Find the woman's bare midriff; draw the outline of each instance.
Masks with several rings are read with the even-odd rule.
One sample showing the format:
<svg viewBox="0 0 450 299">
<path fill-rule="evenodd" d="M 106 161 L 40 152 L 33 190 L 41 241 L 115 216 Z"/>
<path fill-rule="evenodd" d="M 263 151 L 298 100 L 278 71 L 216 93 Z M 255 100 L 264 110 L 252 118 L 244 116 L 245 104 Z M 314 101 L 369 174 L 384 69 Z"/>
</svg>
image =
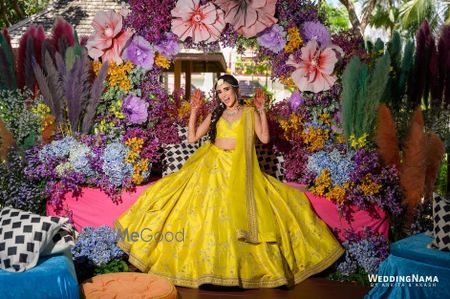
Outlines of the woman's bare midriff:
<svg viewBox="0 0 450 299">
<path fill-rule="evenodd" d="M 234 150 L 236 145 L 236 141 L 235 138 L 218 138 L 217 140 L 216 138 L 214 145 L 224 150 Z"/>
</svg>

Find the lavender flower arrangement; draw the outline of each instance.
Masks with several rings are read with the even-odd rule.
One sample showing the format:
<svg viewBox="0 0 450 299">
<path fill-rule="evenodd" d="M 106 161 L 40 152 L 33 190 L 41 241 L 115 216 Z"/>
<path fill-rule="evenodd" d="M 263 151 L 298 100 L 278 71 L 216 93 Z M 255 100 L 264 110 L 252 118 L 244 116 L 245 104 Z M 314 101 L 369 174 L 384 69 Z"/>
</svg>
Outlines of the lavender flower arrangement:
<svg viewBox="0 0 450 299">
<path fill-rule="evenodd" d="M 155 53 L 153 48 L 148 41 L 146 41 L 143 37 L 136 35 L 128 46 L 124 52 L 123 59 L 129 59 L 133 64 L 141 67 L 146 70 L 150 70 L 153 68 L 154 60 Z"/>
<path fill-rule="evenodd" d="M 357 233 L 348 231 L 346 234 L 346 240 L 342 244 L 346 251 L 343 261 L 337 263 L 337 272 L 330 276 L 332 279 L 345 280 L 357 280 L 365 284 L 369 284 L 368 278 L 367 274 L 377 274 L 380 263 L 386 259 L 389 254 L 389 246 L 388 242 L 383 235 L 379 235 L 366 228 L 361 232 Z"/>
<path fill-rule="evenodd" d="M 27 160 L 15 149 L 11 149 L 5 161 L 0 161 L 0 206 L 7 206 L 28 211 L 39 214 L 45 214 L 45 203 L 44 188 L 42 184 L 36 184 L 28 179 L 25 175 L 24 171 L 27 166 Z"/>
<path fill-rule="evenodd" d="M 108 264 L 111 261 L 115 259 L 121 259 L 126 255 L 116 244 L 118 237 L 115 231 L 111 228 L 107 226 L 102 226 L 98 228 L 88 227 L 83 228 L 72 250 L 74 260 L 78 260 L 82 258 L 86 258 L 96 266 L 100 266 Z"/>
<path fill-rule="evenodd" d="M 307 41 L 314 39 L 318 42 L 321 47 L 324 48 L 331 44 L 331 36 L 327 29 L 322 23 L 318 22 L 313 22 L 310 21 L 303 23 L 301 29 L 301 34 L 303 38 Z"/>
<path fill-rule="evenodd" d="M 284 47 L 286 43 L 286 33 L 284 30 L 284 28 L 277 24 L 275 24 L 269 28 L 265 30 L 258 36 L 257 40 L 258 44 L 270 50 L 275 53 L 279 53 Z"/>
</svg>

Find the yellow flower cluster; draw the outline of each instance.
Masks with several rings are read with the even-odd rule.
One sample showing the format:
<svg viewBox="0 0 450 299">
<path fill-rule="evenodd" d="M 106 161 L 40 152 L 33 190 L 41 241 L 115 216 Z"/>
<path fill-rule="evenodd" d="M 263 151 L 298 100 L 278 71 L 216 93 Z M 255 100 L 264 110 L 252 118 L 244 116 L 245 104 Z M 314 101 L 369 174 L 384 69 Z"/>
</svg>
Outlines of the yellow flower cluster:
<svg viewBox="0 0 450 299">
<path fill-rule="evenodd" d="M 155 57 L 155 64 L 164 69 L 169 69 L 170 67 L 170 60 L 168 59 L 164 56 L 159 53 L 157 53 Z"/>
<path fill-rule="evenodd" d="M 300 35 L 298 28 L 294 26 L 288 29 L 288 35 L 287 39 L 288 41 L 284 48 L 285 53 L 292 53 L 297 49 L 303 44 L 303 41 Z"/>
<path fill-rule="evenodd" d="M 128 91 L 131 89 L 131 84 L 128 78 L 129 73 L 130 73 L 134 66 L 129 60 L 124 63 L 117 65 L 114 61 L 109 64 L 107 79 L 108 85 L 111 87 L 118 86 L 121 90 Z M 93 61 L 93 72 L 97 75 L 100 70 L 102 64 L 98 61 Z"/>
<path fill-rule="evenodd" d="M 324 196 L 332 185 L 331 174 L 329 170 L 328 169 L 324 169 L 319 176 L 316 177 L 314 181 L 314 187 L 311 189 L 313 193 L 317 195 Z"/>
<path fill-rule="evenodd" d="M 49 114 L 50 114 L 51 110 L 47 105 L 43 103 L 39 103 L 39 104 L 31 109 L 33 113 L 38 114 L 42 120 L 43 119 Z"/>
<path fill-rule="evenodd" d="M 149 163 L 148 159 L 142 159 L 142 160 L 135 164 L 133 167 L 134 172 L 132 178 L 133 183 L 137 184 L 137 185 L 141 184 L 144 178 L 142 175 L 143 172 L 147 171 L 149 167 Z"/>
<path fill-rule="evenodd" d="M 290 120 L 280 120 L 280 123 L 279 121 L 281 127 L 284 131 L 284 138 L 289 141 L 291 140 L 290 136 L 301 136 L 303 129 L 302 117 L 294 113 L 292 113 L 290 118 L 288 119 Z"/>
<path fill-rule="evenodd" d="M 307 131 L 302 133 L 303 140 L 309 151 L 313 151 L 312 152 L 320 150 L 324 148 L 326 141 L 329 137 L 330 131 L 329 129 L 310 127 L 309 127 Z"/>
<path fill-rule="evenodd" d="M 126 158 L 126 162 L 133 164 L 136 162 L 139 157 L 140 152 L 144 144 L 144 140 L 141 138 L 133 137 L 126 140 L 125 143 L 130 149 Z"/>
<path fill-rule="evenodd" d="M 339 144 L 344 144 L 346 141 L 346 139 L 344 135 L 342 134 L 337 134 L 335 138 L 336 142 Z"/>
<path fill-rule="evenodd" d="M 123 104 L 122 100 L 118 100 L 114 102 L 113 102 L 111 106 L 109 108 L 110 112 L 112 112 L 114 116 L 120 119 L 124 119 L 125 117 L 121 109 L 122 109 L 122 104 Z"/>
<path fill-rule="evenodd" d="M 327 169 L 321 171 L 321 173 L 314 181 L 314 187 L 310 190 L 315 194 L 321 196 L 325 196 L 329 200 L 334 201 L 341 205 L 345 203 L 346 197 L 346 193 L 345 189 L 340 186 L 332 186 L 332 183 L 330 171 Z"/>
<path fill-rule="evenodd" d="M 106 132 L 111 128 L 115 126 L 115 122 L 108 122 L 104 119 L 102 119 L 98 125 L 97 125 L 95 129 L 95 133 L 102 133 Z"/>
<path fill-rule="evenodd" d="M 345 189 L 339 186 L 334 186 L 326 195 L 326 196 L 329 200 L 333 200 L 339 204 L 342 205 L 345 203 L 346 199 L 346 193 Z"/>
<path fill-rule="evenodd" d="M 321 113 L 323 114 L 319 115 L 319 119 L 325 124 L 331 125 L 331 118 L 330 114 L 326 113 Z"/>
<path fill-rule="evenodd" d="M 377 183 L 372 180 L 372 176 L 371 174 L 367 174 L 363 179 L 362 183 L 360 186 L 361 190 L 363 191 L 364 195 L 368 196 L 373 195 L 379 192 L 381 188 L 381 185 Z"/>
<path fill-rule="evenodd" d="M 149 164 L 148 159 L 143 159 L 138 161 L 141 150 L 144 144 L 144 140 L 141 138 L 133 137 L 126 140 L 125 143 L 130 149 L 126 158 L 126 162 L 133 164 L 133 172 L 132 179 L 133 183 L 138 184 L 142 183 L 143 179 L 142 173 L 148 170 Z"/>
<path fill-rule="evenodd" d="M 290 88 L 294 88 L 292 89 L 296 88 L 296 86 L 292 78 L 290 76 L 288 77 L 281 77 L 280 79 L 280 83 L 281 83 L 287 87 Z"/>
<path fill-rule="evenodd" d="M 367 138 L 368 137 L 367 133 L 365 133 L 360 137 L 358 138 L 357 139 L 353 133 L 350 137 L 351 147 L 355 149 L 357 149 L 362 148 L 366 146 Z"/>
<path fill-rule="evenodd" d="M 191 107 L 189 102 L 187 101 L 183 101 L 180 106 L 178 110 L 178 119 L 182 119 L 184 116 L 189 115 Z"/>
</svg>

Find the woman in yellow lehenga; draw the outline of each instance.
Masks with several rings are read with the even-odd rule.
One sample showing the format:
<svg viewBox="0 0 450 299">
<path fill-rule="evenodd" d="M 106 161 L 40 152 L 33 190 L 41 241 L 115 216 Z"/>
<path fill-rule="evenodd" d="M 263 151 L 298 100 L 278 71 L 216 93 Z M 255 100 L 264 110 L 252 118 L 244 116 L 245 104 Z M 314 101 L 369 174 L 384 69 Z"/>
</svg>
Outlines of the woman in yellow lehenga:
<svg viewBox="0 0 450 299">
<path fill-rule="evenodd" d="M 317 217 L 304 193 L 287 185 L 260 171 L 255 151 L 255 135 L 263 143 L 269 142 L 269 129 L 264 107 L 265 95 L 259 90 L 255 98 L 256 109 L 238 105 L 238 82 L 232 75 L 222 75 L 216 83 L 216 93 L 221 105 L 195 129 L 198 108 L 201 104 L 201 92 L 196 89 L 191 100 L 191 114 L 189 122 L 188 142 L 196 142 L 209 131 L 210 139 L 192 155 L 179 171 L 163 178 L 148 188 L 138 199 L 133 206 L 116 220 L 115 225 L 124 237 L 119 243 L 120 247 L 129 254 L 129 261 L 143 272 L 148 272 L 167 277 L 176 285 L 196 288 L 203 284 L 209 284 L 247 288 L 266 288 L 296 284 L 328 267 L 340 257 L 344 251 L 324 222 Z"/>
</svg>

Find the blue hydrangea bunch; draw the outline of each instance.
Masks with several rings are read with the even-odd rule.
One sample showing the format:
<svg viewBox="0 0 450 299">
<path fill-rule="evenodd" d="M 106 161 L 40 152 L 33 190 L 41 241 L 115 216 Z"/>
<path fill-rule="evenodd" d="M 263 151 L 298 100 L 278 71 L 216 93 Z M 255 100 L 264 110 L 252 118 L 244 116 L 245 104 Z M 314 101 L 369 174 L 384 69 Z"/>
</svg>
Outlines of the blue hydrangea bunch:
<svg viewBox="0 0 450 299">
<path fill-rule="evenodd" d="M 336 149 L 330 152 L 326 151 L 319 151 L 315 153 L 308 157 L 307 169 L 316 175 L 320 175 L 323 170 L 328 169 L 330 172 L 333 185 L 337 185 L 341 186 L 350 179 L 350 174 L 354 168 L 356 164 L 352 160 L 353 152 L 351 151 L 343 153 Z"/>
<path fill-rule="evenodd" d="M 107 145 L 101 157 L 103 163 L 102 168 L 103 172 L 108 176 L 110 180 L 113 185 L 118 186 L 122 185 L 124 178 L 129 177 L 133 174 L 133 165 L 125 161 L 126 156 L 128 155 L 129 149 L 126 145 L 123 144 L 118 141 L 116 141 Z"/>
<path fill-rule="evenodd" d="M 72 253 L 75 260 L 83 258 L 86 258 L 97 266 L 104 265 L 115 259 L 120 259 L 124 257 L 125 253 L 116 245 L 118 236 L 116 232 L 111 228 L 107 226 L 102 226 L 98 228 L 88 227 L 83 228 L 75 245 L 72 249 Z"/>
<path fill-rule="evenodd" d="M 39 153 L 39 159 L 42 161 L 46 161 L 47 157 L 54 158 L 65 158 L 69 156 L 71 149 L 78 145 L 79 143 L 71 136 L 67 136 L 59 140 L 56 140 L 51 143 L 44 146 Z"/>
</svg>

